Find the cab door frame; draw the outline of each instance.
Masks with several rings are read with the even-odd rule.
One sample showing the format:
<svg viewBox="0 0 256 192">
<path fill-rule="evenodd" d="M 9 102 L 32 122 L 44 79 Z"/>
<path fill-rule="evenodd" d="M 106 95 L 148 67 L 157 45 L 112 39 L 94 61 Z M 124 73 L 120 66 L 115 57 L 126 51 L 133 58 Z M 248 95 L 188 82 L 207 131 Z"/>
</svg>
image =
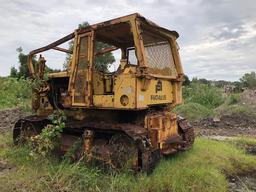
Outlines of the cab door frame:
<svg viewBox="0 0 256 192">
<path fill-rule="evenodd" d="M 93 52 L 93 31 L 92 31 L 81 34 L 75 33 L 75 35 L 73 53 L 72 61 L 70 74 L 69 89 L 69 93 L 71 97 L 71 106 L 78 107 L 83 107 L 87 108 L 91 106 L 93 101 L 92 100 L 92 74 Z M 81 59 L 86 59 L 86 63 L 81 63 Z M 86 52 L 82 53 L 80 51 L 81 49 L 85 49 Z M 82 43 L 85 43 L 84 40 L 86 40 L 86 43 L 85 47 L 83 47 Z"/>
</svg>

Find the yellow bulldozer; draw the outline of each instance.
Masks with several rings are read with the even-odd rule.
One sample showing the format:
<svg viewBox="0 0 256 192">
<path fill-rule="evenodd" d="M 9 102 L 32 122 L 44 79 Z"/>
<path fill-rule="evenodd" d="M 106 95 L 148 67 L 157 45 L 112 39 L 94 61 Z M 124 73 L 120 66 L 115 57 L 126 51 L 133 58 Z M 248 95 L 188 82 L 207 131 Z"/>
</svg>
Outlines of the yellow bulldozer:
<svg viewBox="0 0 256 192">
<path fill-rule="evenodd" d="M 35 115 L 29 116 L 19 120 L 15 125 L 13 131 L 14 142 L 18 143 L 22 137 L 38 134 L 50 123 L 49 116 L 56 110 L 63 110 L 67 116 L 65 127 L 61 135 L 60 150 L 65 153 L 78 139 L 82 139 L 82 154 L 87 156 L 87 159 L 99 161 L 118 169 L 127 165 L 134 170 L 151 171 L 159 160 L 163 156 L 186 150 L 192 147 L 194 140 L 194 129 L 185 119 L 178 116 L 172 112 L 173 107 L 182 102 L 182 92 L 183 72 L 178 51 L 178 46 L 176 40 L 179 36 L 177 32 L 160 27 L 137 13 L 85 27 L 81 29 L 77 29 L 72 33 L 48 45 L 30 52 L 28 65 L 31 77 L 43 79 L 45 75 L 46 63 L 45 59 L 41 54 L 37 63 L 32 62 L 33 55 L 52 49 L 70 54 L 71 58 L 66 70 L 49 74 L 47 79 L 37 91 L 33 91 L 32 106 Z M 115 70 L 102 70 L 95 65 L 100 63 L 99 56 L 113 52 L 119 55 L 120 60 L 114 62 Z M 73 51 L 58 46 L 70 40 L 74 42 Z M 107 45 L 100 49 L 96 49 L 96 45 L 100 43 Z"/>
</svg>

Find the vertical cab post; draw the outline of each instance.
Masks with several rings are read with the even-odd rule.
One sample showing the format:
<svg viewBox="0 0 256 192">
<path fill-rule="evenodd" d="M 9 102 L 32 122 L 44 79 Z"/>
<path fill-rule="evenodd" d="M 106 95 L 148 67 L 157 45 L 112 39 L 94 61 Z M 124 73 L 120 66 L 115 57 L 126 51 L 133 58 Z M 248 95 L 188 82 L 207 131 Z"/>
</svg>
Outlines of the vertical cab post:
<svg viewBox="0 0 256 192">
<path fill-rule="evenodd" d="M 83 107 L 89 107 L 91 102 L 90 100 L 91 96 L 91 79 L 92 59 L 93 50 L 92 37 L 92 32 L 87 32 L 89 33 L 79 34 L 76 33 L 74 45 L 74 54 L 72 59 L 71 72 L 69 87 L 69 91 L 71 95 L 72 101 L 72 106 Z"/>
</svg>

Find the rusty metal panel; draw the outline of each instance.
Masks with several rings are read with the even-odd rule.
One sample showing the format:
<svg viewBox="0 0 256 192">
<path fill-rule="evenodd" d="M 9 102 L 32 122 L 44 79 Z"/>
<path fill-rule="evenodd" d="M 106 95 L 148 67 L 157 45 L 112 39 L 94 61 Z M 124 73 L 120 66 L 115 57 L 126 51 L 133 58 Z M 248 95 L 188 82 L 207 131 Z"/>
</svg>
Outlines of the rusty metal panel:
<svg viewBox="0 0 256 192">
<path fill-rule="evenodd" d="M 153 146 L 156 148 L 160 147 L 160 149 L 163 149 L 167 139 L 168 139 L 175 136 L 175 137 L 178 136 L 177 126 L 176 115 L 168 112 L 159 112 L 155 113 L 152 113 L 147 115 L 146 118 L 145 125 L 148 129 L 151 141 Z"/>
<path fill-rule="evenodd" d="M 75 75 L 74 88 L 74 102 L 77 103 L 85 103 L 86 89 L 86 85 L 88 61 L 88 38 L 86 35 L 85 37 L 81 37 L 79 46 L 78 61 L 77 66 L 77 70 Z"/>
</svg>

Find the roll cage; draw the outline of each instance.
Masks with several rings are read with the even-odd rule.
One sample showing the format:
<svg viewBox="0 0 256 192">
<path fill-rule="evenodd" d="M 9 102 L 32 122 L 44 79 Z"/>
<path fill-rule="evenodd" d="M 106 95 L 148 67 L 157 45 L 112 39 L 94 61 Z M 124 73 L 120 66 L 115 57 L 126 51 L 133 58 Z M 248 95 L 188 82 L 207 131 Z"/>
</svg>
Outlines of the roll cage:
<svg viewBox="0 0 256 192">
<path fill-rule="evenodd" d="M 122 52 L 122 58 L 127 58 L 127 50 L 135 48 L 135 54 L 137 58 L 137 75 L 145 77 L 156 77 L 169 79 L 182 80 L 183 72 L 180 60 L 176 43 L 176 39 L 178 38 L 178 33 L 175 31 L 171 31 L 164 28 L 160 27 L 154 23 L 146 19 L 137 13 L 133 14 L 111 20 L 96 24 L 88 26 L 82 29 L 77 29 L 72 33 L 46 46 L 34 50 L 29 53 L 28 63 L 30 74 L 34 77 L 38 72 L 32 62 L 33 55 L 52 49 L 55 50 L 71 54 L 75 54 L 71 51 L 58 46 L 62 44 L 73 39 L 76 40 L 76 38 L 85 34 L 89 34 L 92 45 L 91 48 L 92 60 L 91 64 L 94 65 L 94 61 L 93 60 L 95 56 L 102 54 L 121 48 Z M 160 37 L 168 42 L 170 46 L 170 53 L 172 56 L 174 67 L 176 71 L 175 75 L 171 74 L 161 74 L 156 71 L 158 70 L 149 70 L 150 67 L 149 62 L 148 54 L 151 54 L 146 52 L 146 48 L 145 41 L 143 35 L 145 31 L 153 34 L 152 37 L 153 38 L 157 36 Z M 111 44 L 112 46 L 103 49 L 96 52 L 93 47 L 94 42 L 96 38 L 101 40 L 105 43 Z M 94 67 L 89 67 L 92 69 Z M 124 34 L 120 35 L 117 34 Z"/>
</svg>

